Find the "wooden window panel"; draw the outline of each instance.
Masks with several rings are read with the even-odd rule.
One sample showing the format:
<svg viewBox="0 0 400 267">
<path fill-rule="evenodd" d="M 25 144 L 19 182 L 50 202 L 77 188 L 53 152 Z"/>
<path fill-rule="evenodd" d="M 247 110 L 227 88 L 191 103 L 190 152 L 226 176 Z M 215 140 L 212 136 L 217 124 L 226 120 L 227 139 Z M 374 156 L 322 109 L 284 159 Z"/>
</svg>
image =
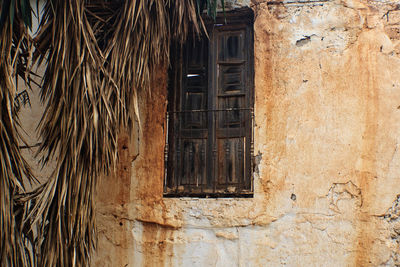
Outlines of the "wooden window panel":
<svg viewBox="0 0 400 267">
<path fill-rule="evenodd" d="M 252 26 L 252 14 L 245 13 L 245 19 L 240 20 L 238 15 L 227 13 L 227 24 L 218 23 L 221 18 L 217 18 L 217 23 L 208 23 L 210 39 L 205 38 L 191 39 L 182 47 L 176 46 L 171 49 L 172 69 L 170 73 L 168 117 L 169 121 L 166 167 L 165 196 L 200 196 L 209 197 L 252 196 L 252 178 L 251 165 L 253 89 Z"/>
</svg>

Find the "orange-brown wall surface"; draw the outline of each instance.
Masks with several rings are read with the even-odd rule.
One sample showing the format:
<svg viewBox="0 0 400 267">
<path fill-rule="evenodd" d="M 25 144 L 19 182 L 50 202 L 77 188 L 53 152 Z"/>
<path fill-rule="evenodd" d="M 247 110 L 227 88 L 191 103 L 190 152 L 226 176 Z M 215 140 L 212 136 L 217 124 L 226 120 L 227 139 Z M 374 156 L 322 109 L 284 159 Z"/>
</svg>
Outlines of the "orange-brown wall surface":
<svg viewBox="0 0 400 267">
<path fill-rule="evenodd" d="M 255 106 L 255 148 L 254 197 L 245 199 L 163 198 L 165 123 L 167 84 L 167 68 L 163 65 L 153 79 L 151 93 L 140 94 L 141 130 L 125 134 L 119 141 L 120 162 L 115 177 L 102 178 L 97 195 L 97 214 L 99 242 L 92 266 L 352 266 L 393 266 L 400 264 L 400 104 L 400 3 L 395 0 L 318 0 L 258 1 L 236 1 L 235 6 L 247 5 L 254 10 Z"/>
</svg>

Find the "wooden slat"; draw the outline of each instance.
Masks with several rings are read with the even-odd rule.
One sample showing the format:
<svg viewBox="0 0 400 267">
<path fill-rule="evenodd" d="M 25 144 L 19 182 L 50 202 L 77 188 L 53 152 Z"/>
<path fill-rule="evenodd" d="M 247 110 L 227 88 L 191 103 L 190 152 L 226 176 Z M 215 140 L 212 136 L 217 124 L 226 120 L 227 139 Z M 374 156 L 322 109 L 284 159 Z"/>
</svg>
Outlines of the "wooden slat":
<svg viewBox="0 0 400 267">
<path fill-rule="evenodd" d="M 222 138 L 218 140 L 218 182 L 219 186 L 223 185 L 227 186 L 240 183 L 239 182 L 244 180 L 244 138 Z"/>
<path fill-rule="evenodd" d="M 206 181 L 205 177 L 206 173 L 206 156 L 207 152 L 206 147 L 206 139 L 183 139 L 182 142 L 182 155 L 180 159 L 181 170 L 180 177 L 180 185 L 190 185 L 193 187 L 198 187 L 202 185 Z"/>
</svg>

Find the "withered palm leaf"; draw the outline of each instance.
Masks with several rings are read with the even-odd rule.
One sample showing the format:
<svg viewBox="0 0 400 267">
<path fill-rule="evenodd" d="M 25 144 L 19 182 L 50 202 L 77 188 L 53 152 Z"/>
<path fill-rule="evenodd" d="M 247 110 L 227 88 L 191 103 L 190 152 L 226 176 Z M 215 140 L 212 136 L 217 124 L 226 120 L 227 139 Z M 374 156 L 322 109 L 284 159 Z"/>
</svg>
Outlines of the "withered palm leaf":
<svg viewBox="0 0 400 267">
<path fill-rule="evenodd" d="M 96 181 L 102 170 L 108 170 L 116 157 L 116 123 L 110 99 L 110 92 L 105 91 L 101 86 L 103 71 L 104 60 L 99 49 L 87 17 L 84 1 L 72 1 L 57 0 L 47 2 L 44 11 L 42 24 L 36 41 L 41 54 L 38 59 L 46 62 L 41 95 L 46 107 L 40 125 L 41 144 L 39 151 L 43 154 L 45 164 L 49 158 L 56 157 L 56 168 L 36 200 L 36 204 L 30 215 L 30 219 L 34 219 L 34 227 L 38 233 L 36 248 L 37 253 L 36 266 L 87 266 L 95 243 L 94 208 L 93 198 Z"/>
<path fill-rule="evenodd" d="M 203 8 L 209 8 L 208 13 L 215 16 L 216 0 L 138 0 L 134 1 L 78 0 L 48 0 L 45 5 L 39 32 L 35 41 L 36 45 L 35 62 L 46 65 L 40 94 L 46 108 L 39 129 L 42 143 L 39 152 L 45 165 L 50 159 L 55 159 L 56 165 L 54 172 L 46 183 L 30 194 L 23 194 L 22 173 L 29 176 L 29 170 L 18 151 L 17 141 L 13 136 L 13 116 L 10 112 L 13 93 L 2 89 L 1 102 L 2 121 L 0 132 L 5 128 L 7 146 L 1 147 L 1 156 L 6 158 L 12 155 L 10 162 L 2 161 L 1 171 L 7 175 L 16 171 L 15 178 L 2 179 L 2 213 L 7 229 L 2 240 L 11 240 L 13 234 L 19 237 L 14 239 L 21 244 L 18 251 L 16 243 L 2 244 L 1 253 L 6 255 L 8 264 L 19 266 L 89 266 L 91 251 L 95 246 L 94 193 L 98 177 L 114 169 L 117 156 L 117 142 L 120 127 L 130 131 L 134 120 L 139 118 L 136 92 L 143 90 L 151 91 L 149 87 L 151 74 L 161 64 L 167 64 L 170 37 L 183 41 L 190 30 L 189 25 L 198 33 L 202 27 L 199 15 Z M 0 74 L 8 78 L 0 80 L 9 81 L 10 62 L 0 66 Z M 7 212 L 14 208 L 19 223 L 15 223 Z M 10 40 L 11 33 L 7 31 L 3 40 Z M 0 87 L 15 88 L 4 82 Z M 21 72 L 29 71 L 26 66 Z M 12 231 L 18 227 L 19 232 Z M 14 198 L 16 205 L 11 204 Z M 7 50 L 9 45 L 3 45 Z M 12 133 L 6 132 L 10 128 Z"/>
<path fill-rule="evenodd" d="M 22 156 L 19 147 L 19 142 L 23 141 L 20 137 L 18 130 L 19 126 L 17 112 L 14 102 L 17 89 L 17 83 L 18 75 L 29 84 L 29 57 L 31 48 L 30 43 L 30 39 L 25 28 L 24 23 L 30 26 L 31 21 L 29 1 L 21 0 L 22 1 L 2 2 L 0 6 L 1 10 L 0 23 L 0 224 L 1 228 L 0 233 L 0 266 L 31 266 L 31 264 L 33 250 L 30 242 L 34 242 L 30 235 L 25 235 L 26 233 L 22 221 L 25 211 L 29 209 L 28 205 L 22 204 L 16 199 L 20 196 L 24 194 L 25 190 L 24 182 L 32 182 L 32 178 L 29 166 Z"/>
</svg>

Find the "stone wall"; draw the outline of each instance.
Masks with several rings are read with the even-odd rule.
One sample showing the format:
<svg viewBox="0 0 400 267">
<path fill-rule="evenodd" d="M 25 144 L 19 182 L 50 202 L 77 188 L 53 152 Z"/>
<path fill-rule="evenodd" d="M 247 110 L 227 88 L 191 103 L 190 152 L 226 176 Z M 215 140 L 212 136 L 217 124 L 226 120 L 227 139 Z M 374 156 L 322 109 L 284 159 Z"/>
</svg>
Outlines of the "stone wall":
<svg viewBox="0 0 400 267">
<path fill-rule="evenodd" d="M 396 0 L 316 0 L 258 1 L 254 0 L 249 4 L 255 14 L 255 142 L 256 166 L 254 176 L 254 197 L 246 199 L 225 199 L 163 198 L 163 155 L 165 131 L 166 91 L 167 76 L 165 68 L 154 78 L 151 95 L 144 93 L 140 96 L 141 131 L 124 135 L 119 141 L 120 161 L 115 177 L 103 178 L 97 196 L 99 241 L 97 254 L 94 258 L 94 266 L 351 266 L 400 266 L 400 6 Z"/>
</svg>

